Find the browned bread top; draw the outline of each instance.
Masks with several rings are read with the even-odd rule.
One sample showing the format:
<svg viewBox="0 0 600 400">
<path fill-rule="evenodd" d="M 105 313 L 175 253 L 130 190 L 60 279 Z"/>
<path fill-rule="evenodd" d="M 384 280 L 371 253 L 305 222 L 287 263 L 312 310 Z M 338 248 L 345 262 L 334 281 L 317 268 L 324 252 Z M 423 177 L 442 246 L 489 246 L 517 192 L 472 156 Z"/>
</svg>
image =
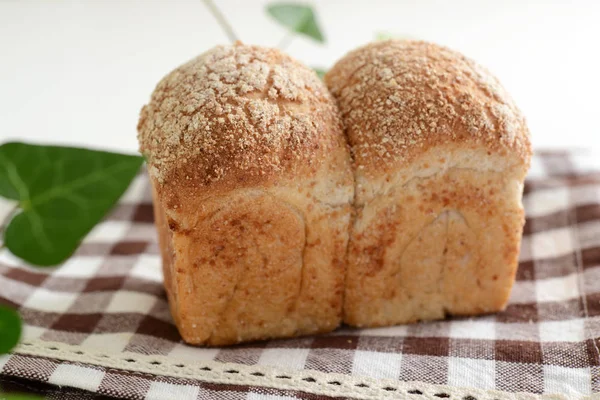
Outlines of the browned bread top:
<svg viewBox="0 0 600 400">
<path fill-rule="evenodd" d="M 278 50 L 237 43 L 233 45 L 215 47 L 171 72 L 157 86 L 148 105 L 143 107 L 138 127 L 138 136 L 141 152 L 146 156 L 151 174 L 163 187 L 210 187 L 216 190 L 225 190 L 267 183 L 284 176 L 306 177 L 316 172 L 323 155 L 331 151 L 330 147 L 339 146 L 339 130 L 341 125 L 334 102 L 326 88 L 313 71 Z"/>
<path fill-rule="evenodd" d="M 406 166 L 417 156 L 433 146 L 446 143 L 461 143 L 467 148 L 486 146 L 489 152 L 514 155 L 517 161 L 528 165 L 531 152 L 529 133 L 523 116 L 496 78 L 478 64 L 456 52 L 441 46 L 419 41 L 391 40 L 369 44 L 353 51 L 341 59 L 327 74 L 325 80 L 333 95 L 337 98 L 353 151 L 356 167 L 364 170 L 358 172 L 369 175 L 378 175 Z"/>
</svg>

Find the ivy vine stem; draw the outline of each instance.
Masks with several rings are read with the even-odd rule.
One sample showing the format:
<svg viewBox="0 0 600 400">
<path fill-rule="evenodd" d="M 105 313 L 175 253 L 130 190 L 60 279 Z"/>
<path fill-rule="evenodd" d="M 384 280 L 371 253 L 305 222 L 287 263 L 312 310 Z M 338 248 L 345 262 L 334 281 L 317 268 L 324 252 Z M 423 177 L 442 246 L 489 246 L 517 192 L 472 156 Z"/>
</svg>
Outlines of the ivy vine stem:
<svg viewBox="0 0 600 400">
<path fill-rule="evenodd" d="M 282 39 L 279 43 L 278 42 L 277 48 L 283 51 L 290 45 L 295 35 L 295 32 L 291 31 L 289 31 Z"/>
<path fill-rule="evenodd" d="M 5 216 L 0 224 L 0 233 L 3 233 L 6 227 L 12 218 L 19 208 L 18 204 L 12 207 Z"/>
<path fill-rule="evenodd" d="M 19 208 L 18 204 L 12 207 L 5 216 L 0 224 L 0 235 L 4 236 L 3 235 L 5 230 L 8 224 L 12 218 Z M 6 247 L 5 246 L 4 242 L 0 242 L 0 250 L 4 249 Z"/>
<path fill-rule="evenodd" d="M 239 40 L 232 27 L 213 1 L 211 0 L 204 0 L 205 5 L 206 5 L 217 21 L 232 43 L 234 43 Z"/>
</svg>

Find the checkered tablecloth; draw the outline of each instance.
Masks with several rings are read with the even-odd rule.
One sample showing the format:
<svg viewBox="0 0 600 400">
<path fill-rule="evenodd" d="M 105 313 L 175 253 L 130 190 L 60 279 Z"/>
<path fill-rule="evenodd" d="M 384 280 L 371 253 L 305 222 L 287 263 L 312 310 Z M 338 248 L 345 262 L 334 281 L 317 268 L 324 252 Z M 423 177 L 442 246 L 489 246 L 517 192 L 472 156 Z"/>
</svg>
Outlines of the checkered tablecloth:
<svg viewBox="0 0 600 400">
<path fill-rule="evenodd" d="M 527 217 L 517 279 L 507 311 L 494 315 L 376 329 L 339 329 L 330 335 L 252 343 L 228 348 L 200 348 L 184 345 L 172 321 L 161 281 L 162 277 L 147 177 L 139 175 L 111 215 L 91 232 L 74 256 L 58 269 L 30 269 L 5 252 L 0 255 L 0 303 L 18 308 L 26 324 L 23 341 L 13 355 L 0 357 L 0 377 L 63 387 L 119 398 L 138 399 L 313 399 L 344 398 L 369 399 L 394 398 L 419 400 L 444 398 L 469 400 L 537 398 L 541 397 L 573 399 L 600 393 L 600 164 L 592 155 L 559 153 L 536 154 L 523 196 Z"/>
</svg>

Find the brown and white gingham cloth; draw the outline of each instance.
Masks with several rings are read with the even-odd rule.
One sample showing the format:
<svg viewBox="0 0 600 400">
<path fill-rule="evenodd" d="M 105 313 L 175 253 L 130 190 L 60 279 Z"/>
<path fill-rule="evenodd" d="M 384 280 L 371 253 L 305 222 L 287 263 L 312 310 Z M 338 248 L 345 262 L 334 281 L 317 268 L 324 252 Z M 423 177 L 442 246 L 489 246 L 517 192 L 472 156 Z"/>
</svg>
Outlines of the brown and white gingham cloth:
<svg viewBox="0 0 600 400">
<path fill-rule="evenodd" d="M 13 355 L 0 357 L 0 377 L 69 387 L 111 397 L 134 399 L 265 399 L 384 398 L 430 399 L 447 398 L 469 400 L 529 398 L 514 393 L 561 394 L 566 398 L 595 397 L 600 388 L 600 162 L 590 154 L 543 153 L 536 155 L 525 188 L 524 201 L 527 217 L 517 278 L 507 311 L 495 315 L 376 329 L 340 329 L 329 335 L 254 343 L 228 348 L 197 348 L 184 345 L 172 321 L 161 281 L 162 277 L 147 178 L 140 174 L 111 215 L 91 232 L 74 256 L 58 269 L 30 269 L 5 252 L 0 255 L 0 302 L 18 309 L 26 324 L 23 343 Z"/>
</svg>

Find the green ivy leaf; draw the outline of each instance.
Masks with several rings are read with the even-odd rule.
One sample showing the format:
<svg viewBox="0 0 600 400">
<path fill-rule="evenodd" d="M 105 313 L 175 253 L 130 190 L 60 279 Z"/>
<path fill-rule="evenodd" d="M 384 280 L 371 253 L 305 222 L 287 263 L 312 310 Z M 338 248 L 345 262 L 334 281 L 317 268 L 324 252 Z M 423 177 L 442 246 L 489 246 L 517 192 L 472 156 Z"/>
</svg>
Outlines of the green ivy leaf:
<svg viewBox="0 0 600 400">
<path fill-rule="evenodd" d="M 307 5 L 298 3 L 274 3 L 267 6 L 267 12 L 278 22 L 292 31 L 309 37 L 317 42 L 324 43 L 325 39 L 316 21 L 315 13 L 311 7 Z"/>
<path fill-rule="evenodd" d="M 2 394 L 0 391 L 0 400 L 41 400 L 42 398 L 36 396 L 24 394 Z"/>
<path fill-rule="evenodd" d="M 7 354 L 18 342 L 21 335 L 21 319 L 16 311 L 7 307 L 0 305 L 0 354 Z"/>
<path fill-rule="evenodd" d="M 319 77 L 321 79 L 323 79 L 327 71 L 325 69 L 318 67 L 313 67 L 313 69 Z"/>
<path fill-rule="evenodd" d="M 83 238 L 105 215 L 127 188 L 143 162 L 142 157 L 92 150 L 67 147 L 33 145 L 21 143 L 8 143 L 0 146 L 0 195 L 17 201 L 20 209 L 11 220 L 4 233 L 4 245 L 15 255 L 35 265 L 44 266 L 56 265 L 67 259 L 76 249 Z"/>
</svg>

